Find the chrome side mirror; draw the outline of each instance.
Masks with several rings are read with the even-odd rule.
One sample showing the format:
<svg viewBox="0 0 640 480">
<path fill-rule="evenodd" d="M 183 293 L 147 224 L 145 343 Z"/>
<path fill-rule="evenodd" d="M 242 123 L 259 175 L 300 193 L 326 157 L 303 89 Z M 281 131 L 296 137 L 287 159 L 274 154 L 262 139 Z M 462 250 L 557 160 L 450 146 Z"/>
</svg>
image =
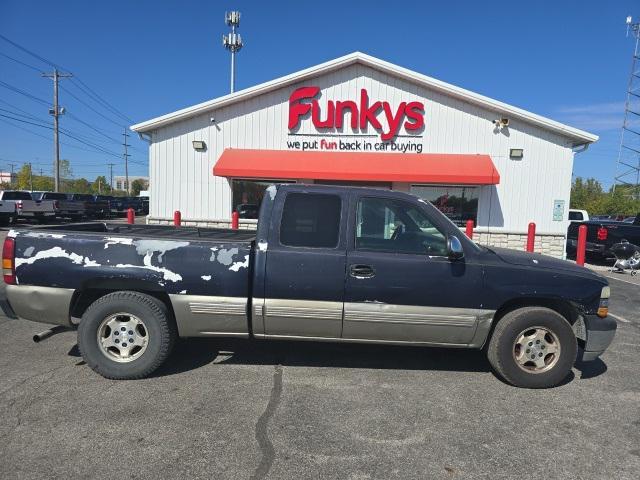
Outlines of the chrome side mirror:
<svg viewBox="0 0 640 480">
<path fill-rule="evenodd" d="M 464 251 L 462 245 L 460 241 L 457 237 L 453 235 L 449 235 L 447 239 L 447 255 L 450 260 L 458 260 L 464 258 Z"/>
</svg>

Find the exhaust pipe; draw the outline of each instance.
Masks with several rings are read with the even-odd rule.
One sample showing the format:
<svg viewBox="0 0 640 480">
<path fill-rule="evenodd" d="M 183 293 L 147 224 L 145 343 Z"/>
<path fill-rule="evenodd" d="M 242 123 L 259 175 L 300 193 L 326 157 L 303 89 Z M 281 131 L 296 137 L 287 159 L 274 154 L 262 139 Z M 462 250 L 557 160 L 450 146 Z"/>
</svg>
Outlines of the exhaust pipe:
<svg viewBox="0 0 640 480">
<path fill-rule="evenodd" d="M 67 327 L 62 326 L 58 325 L 60 326 L 55 326 L 49 329 L 34 335 L 32 338 L 35 343 L 38 343 L 58 333 L 69 330 Z"/>
</svg>

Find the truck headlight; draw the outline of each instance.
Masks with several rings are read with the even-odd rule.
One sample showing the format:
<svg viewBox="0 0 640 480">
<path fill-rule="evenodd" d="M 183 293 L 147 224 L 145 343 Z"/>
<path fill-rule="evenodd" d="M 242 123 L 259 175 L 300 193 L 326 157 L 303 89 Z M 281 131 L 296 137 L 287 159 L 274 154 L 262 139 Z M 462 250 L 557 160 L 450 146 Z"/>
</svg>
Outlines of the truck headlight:
<svg viewBox="0 0 640 480">
<path fill-rule="evenodd" d="M 597 311 L 597 315 L 602 318 L 605 318 L 608 314 L 608 307 L 610 295 L 610 286 L 606 286 L 602 288 L 600 300 L 599 307 Z"/>
</svg>

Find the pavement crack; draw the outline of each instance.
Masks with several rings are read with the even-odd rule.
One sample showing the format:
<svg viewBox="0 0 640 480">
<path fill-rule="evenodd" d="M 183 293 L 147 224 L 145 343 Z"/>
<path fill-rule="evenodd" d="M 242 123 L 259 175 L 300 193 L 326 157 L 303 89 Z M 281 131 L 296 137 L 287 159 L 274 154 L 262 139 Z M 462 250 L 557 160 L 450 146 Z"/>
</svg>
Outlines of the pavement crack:
<svg viewBox="0 0 640 480">
<path fill-rule="evenodd" d="M 282 390 L 282 365 L 276 365 L 273 377 L 273 384 L 269 401 L 264 411 L 257 421 L 255 429 L 255 437 L 258 443 L 262 456 L 261 461 L 251 477 L 251 480 L 257 480 L 265 478 L 269 471 L 275 459 L 275 449 L 268 435 L 268 423 L 275 413 L 280 401 Z"/>
</svg>

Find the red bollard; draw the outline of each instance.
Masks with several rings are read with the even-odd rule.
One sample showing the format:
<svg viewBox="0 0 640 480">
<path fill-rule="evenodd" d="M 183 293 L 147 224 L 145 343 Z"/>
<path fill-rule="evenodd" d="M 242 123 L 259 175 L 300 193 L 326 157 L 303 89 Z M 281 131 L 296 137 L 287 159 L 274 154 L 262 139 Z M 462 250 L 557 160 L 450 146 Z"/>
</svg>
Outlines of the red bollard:
<svg viewBox="0 0 640 480">
<path fill-rule="evenodd" d="M 534 252 L 535 235 L 536 225 L 534 222 L 530 222 L 528 226 L 526 249 L 527 252 Z"/>
<path fill-rule="evenodd" d="M 237 211 L 233 211 L 235 212 L 232 212 L 231 224 L 231 228 L 235 230 L 239 229 L 239 214 Z"/>
<path fill-rule="evenodd" d="M 174 213 L 174 219 L 173 219 L 175 227 L 176 226 L 180 226 L 181 224 L 181 212 L 178 210 L 177 209 Z"/>
<path fill-rule="evenodd" d="M 578 229 L 577 249 L 576 254 L 576 264 L 580 266 L 584 266 L 586 253 L 587 225 L 581 225 Z"/>
<path fill-rule="evenodd" d="M 474 221 L 470 219 L 466 223 L 466 236 L 470 239 L 474 238 L 473 237 L 473 235 Z"/>
<path fill-rule="evenodd" d="M 130 224 L 134 224 L 135 220 L 135 214 L 134 209 L 130 207 L 130 208 L 127 209 L 127 223 Z"/>
</svg>

